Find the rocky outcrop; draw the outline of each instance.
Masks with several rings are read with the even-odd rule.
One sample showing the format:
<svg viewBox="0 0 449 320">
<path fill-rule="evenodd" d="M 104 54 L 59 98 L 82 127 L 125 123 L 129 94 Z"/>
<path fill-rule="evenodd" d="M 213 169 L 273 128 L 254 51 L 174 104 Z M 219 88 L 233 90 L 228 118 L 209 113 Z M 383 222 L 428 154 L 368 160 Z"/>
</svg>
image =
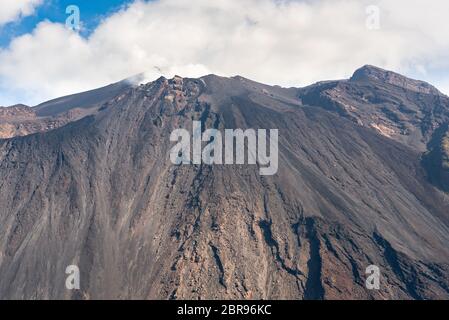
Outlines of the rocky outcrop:
<svg viewBox="0 0 449 320">
<path fill-rule="evenodd" d="M 433 86 L 425 82 L 408 78 L 397 73 L 390 71 L 385 70 L 371 65 L 367 65 L 355 71 L 353 75 L 350 80 L 353 81 L 373 81 L 385 84 L 393 85 L 406 90 L 421 93 L 428 94 L 441 95 L 441 93 Z"/>
<path fill-rule="evenodd" d="M 429 176 L 430 180 L 435 185 L 439 187 L 444 191 L 449 192 L 449 133 L 448 124 L 442 126 L 436 130 L 431 140 L 428 145 L 429 151 L 424 154 L 423 159 L 423 164 L 427 171 Z"/>
</svg>

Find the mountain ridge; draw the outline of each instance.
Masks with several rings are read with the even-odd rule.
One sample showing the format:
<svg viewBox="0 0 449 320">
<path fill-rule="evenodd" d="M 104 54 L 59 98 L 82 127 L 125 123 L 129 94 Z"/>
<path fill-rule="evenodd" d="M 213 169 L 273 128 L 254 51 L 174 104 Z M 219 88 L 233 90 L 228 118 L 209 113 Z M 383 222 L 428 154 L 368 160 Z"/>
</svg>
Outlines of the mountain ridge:
<svg viewBox="0 0 449 320">
<path fill-rule="evenodd" d="M 374 80 L 392 84 L 402 88 L 423 93 L 443 95 L 440 91 L 433 86 L 426 82 L 409 78 L 402 75 L 398 73 L 390 71 L 377 67 L 370 65 L 365 65 L 355 71 L 353 75 L 349 80 L 353 81 Z"/>
</svg>

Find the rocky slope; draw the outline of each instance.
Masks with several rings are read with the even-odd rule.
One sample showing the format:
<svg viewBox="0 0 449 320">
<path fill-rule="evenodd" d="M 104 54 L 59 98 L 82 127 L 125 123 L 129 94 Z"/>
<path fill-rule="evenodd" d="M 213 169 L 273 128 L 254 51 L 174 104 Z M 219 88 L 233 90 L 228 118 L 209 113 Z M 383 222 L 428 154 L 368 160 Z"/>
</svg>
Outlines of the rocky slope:
<svg viewBox="0 0 449 320">
<path fill-rule="evenodd" d="M 137 76 L 108 86 L 101 88 L 48 101 L 32 108 L 24 105 L 19 105 L 8 107 L 0 107 L 0 139 L 5 139 L 20 136 L 24 136 L 36 133 L 46 132 L 63 126 L 71 122 L 79 120 L 89 115 L 96 114 L 103 103 L 121 95 L 133 86 L 132 83 L 139 80 Z"/>
<path fill-rule="evenodd" d="M 447 138 L 442 134 L 449 110 L 446 97 L 422 84 L 372 67 L 364 67 L 350 80 L 320 83 L 304 89 L 270 87 L 240 77 L 222 78 L 212 75 L 197 79 L 163 79 L 136 87 L 129 87 L 121 94 L 102 101 L 94 113 L 50 131 L 0 141 L 0 298 L 133 299 L 439 299 L 449 298 L 449 198 L 443 187 L 431 179 L 428 173 L 444 169 L 443 162 L 427 161 L 425 156 L 447 148 Z M 279 128 L 279 172 L 273 176 L 261 176 L 255 165 L 174 165 L 169 161 L 170 133 L 177 128 L 191 129 L 193 120 L 202 121 L 203 127 L 220 129 L 245 128 Z M 66 266 L 77 264 L 81 272 L 81 290 L 70 291 L 65 288 Z M 369 290 L 365 288 L 366 266 L 378 265 L 381 272 L 381 290 Z"/>
</svg>

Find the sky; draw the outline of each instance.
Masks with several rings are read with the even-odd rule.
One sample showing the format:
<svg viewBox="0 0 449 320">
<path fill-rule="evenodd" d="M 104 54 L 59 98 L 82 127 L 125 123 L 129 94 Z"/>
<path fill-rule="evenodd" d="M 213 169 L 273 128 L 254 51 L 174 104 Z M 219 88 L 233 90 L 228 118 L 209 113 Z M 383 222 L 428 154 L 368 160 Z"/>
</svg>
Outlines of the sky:
<svg viewBox="0 0 449 320">
<path fill-rule="evenodd" d="M 113 0 L 88 0 L 84 1 L 62 0 L 43 1 L 5 0 L 0 0 L 0 8 L 3 9 L 3 6 L 8 6 L 7 2 L 14 3 L 14 8 L 8 18 L 0 18 L 0 47 L 4 48 L 16 37 L 32 32 L 39 22 L 46 20 L 55 23 L 65 23 L 68 16 L 65 10 L 69 5 L 77 5 L 82 10 L 83 18 L 82 22 L 84 23 L 81 35 L 87 37 L 92 33 L 101 21 L 133 1 Z M 21 8 L 26 8 L 27 5 L 33 9 L 24 14 L 20 15 L 22 13 Z"/>
<path fill-rule="evenodd" d="M 0 0 L 0 107 L 21 103 L 32 106 L 50 99 L 103 86 L 145 72 L 145 81 L 151 81 L 162 75 L 169 77 L 176 75 L 187 77 L 197 77 L 211 73 L 226 76 L 239 75 L 268 84 L 301 87 L 323 80 L 348 78 L 358 68 L 366 64 L 371 64 L 429 82 L 445 93 L 449 94 L 449 0 L 191 0 L 10 0 L 9 0 Z M 73 11 L 66 12 L 67 7 L 75 5 L 79 10 L 79 28 L 73 28 Z"/>
</svg>

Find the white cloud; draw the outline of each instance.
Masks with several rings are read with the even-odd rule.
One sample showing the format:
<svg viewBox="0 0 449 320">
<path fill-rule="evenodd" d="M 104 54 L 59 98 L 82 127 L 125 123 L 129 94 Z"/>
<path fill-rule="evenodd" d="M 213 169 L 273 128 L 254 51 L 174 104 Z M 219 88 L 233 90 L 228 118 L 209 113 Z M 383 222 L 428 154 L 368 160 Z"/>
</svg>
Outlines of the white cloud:
<svg viewBox="0 0 449 320">
<path fill-rule="evenodd" d="M 1 0 L 0 5 L 0 27 L 5 24 L 9 22 L 15 21 L 21 17 L 27 16 L 33 14 L 36 7 L 42 3 L 42 0 Z"/>
<path fill-rule="evenodd" d="M 208 73 L 224 75 L 241 75 L 262 82 L 287 86 L 303 86 L 319 80 L 349 77 L 354 70 L 364 64 L 372 64 L 433 81 L 433 71 L 443 69 L 449 70 L 449 40 L 446 14 L 449 10 L 449 2 L 445 0 L 420 1 L 416 0 L 375 0 L 369 1 L 347 0 L 213 0 L 156 0 L 151 2 L 138 2 L 104 20 L 87 40 L 67 30 L 60 24 L 42 22 L 32 33 L 15 39 L 8 48 L 0 52 L 0 105 L 13 98 L 28 103 L 37 103 L 47 99 L 100 86 L 145 71 L 149 79 L 156 79 L 161 72 L 165 75 L 198 76 Z M 369 30 L 366 26 L 366 6 L 375 4 L 380 8 L 380 30 Z M 447 84 L 446 80 L 440 76 L 441 83 Z M 23 92 L 23 96 L 17 98 L 17 92 Z"/>
</svg>

